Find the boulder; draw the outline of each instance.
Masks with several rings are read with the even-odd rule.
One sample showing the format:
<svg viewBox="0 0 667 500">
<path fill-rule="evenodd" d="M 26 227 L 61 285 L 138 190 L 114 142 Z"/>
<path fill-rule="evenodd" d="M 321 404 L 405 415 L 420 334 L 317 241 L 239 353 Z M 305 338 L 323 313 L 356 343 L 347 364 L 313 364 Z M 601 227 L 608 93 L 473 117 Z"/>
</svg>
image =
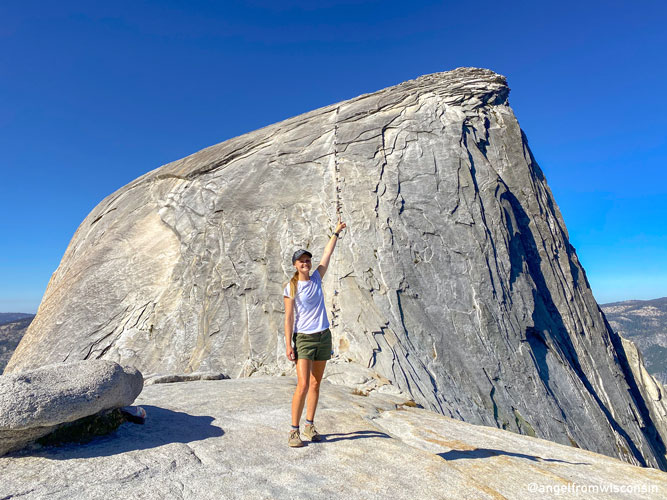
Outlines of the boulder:
<svg viewBox="0 0 667 500">
<path fill-rule="evenodd" d="M 49 365 L 32 370 L 0 376 L 0 455 L 22 447 L 35 440 L 52 432 L 62 424 L 70 423 L 103 411 L 130 405 L 143 389 L 143 378 L 139 371 L 131 367 L 122 367 L 114 362 L 103 360 L 93 360 Z"/>
</svg>

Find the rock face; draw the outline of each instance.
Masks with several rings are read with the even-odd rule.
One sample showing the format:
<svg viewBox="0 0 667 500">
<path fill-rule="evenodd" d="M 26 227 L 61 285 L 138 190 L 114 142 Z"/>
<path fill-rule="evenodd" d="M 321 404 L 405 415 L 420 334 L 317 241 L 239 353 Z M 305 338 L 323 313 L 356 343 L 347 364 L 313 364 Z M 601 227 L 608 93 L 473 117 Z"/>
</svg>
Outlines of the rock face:
<svg viewBox="0 0 667 500">
<path fill-rule="evenodd" d="M 96 360 L 44 366 L 37 369 L 9 375 L 0 376 L 0 455 L 22 447 L 28 443 L 55 430 L 60 424 L 72 422 L 105 410 L 130 405 L 143 389 L 143 379 L 141 373 L 130 367 L 123 367 L 111 361 Z"/>
<path fill-rule="evenodd" d="M 639 499 L 667 497 L 667 474 L 654 469 L 640 468 L 599 454 L 493 428 L 472 425 L 428 411 L 402 405 L 403 399 L 375 393 L 366 397 L 353 395 L 349 388 L 323 383 L 316 421 L 326 440 L 293 450 L 287 446 L 291 397 L 296 380 L 292 377 L 254 378 L 247 379 L 157 384 L 146 387 L 137 401 L 149 413 L 144 427 L 124 423 L 115 434 L 84 445 L 21 451 L 0 459 L 0 498 L 52 499 L 127 498 L 321 499 L 342 498 L 367 499 L 464 499 L 479 500 L 553 498 Z"/>
<path fill-rule="evenodd" d="M 339 242 L 324 283 L 338 355 L 376 373 L 378 378 L 430 409 L 464 421 L 498 427 L 618 457 L 631 463 L 666 468 L 664 437 L 658 433 L 629 366 L 619 337 L 610 329 L 594 298 L 552 195 L 508 103 L 506 78 L 485 69 L 462 68 L 427 76 L 301 115 L 216 145 L 148 173 L 103 200 L 80 225 L 48 287 L 36 317 L 6 369 L 10 372 L 65 359 L 108 359 L 137 366 L 146 373 L 217 371 L 234 376 L 287 373 L 292 367 L 284 357 L 282 288 L 292 274 L 290 256 L 298 246 L 312 250 L 316 263 L 334 227 L 338 202 L 348 228 Z"/>
<path fill-rule="evenodd" d="M 647 371 L 663 384 L 667 383 L 667 297 L 650 300 L 634 300 L 605 304 L 600 306 L 615 332 L 634 343 L 640 349 Z"/>
<path fill-rule="evenodd" d="M 655 424 L 658 433 L 662 436 L 667 436 L 667 392 L 664 386 L 648 372 L 643 362 L 643 357 L 636 345 L 632 341 L 622 338 L 624 350 L 635 379 L 641 392 L 652 420 Z"/>
</svg>

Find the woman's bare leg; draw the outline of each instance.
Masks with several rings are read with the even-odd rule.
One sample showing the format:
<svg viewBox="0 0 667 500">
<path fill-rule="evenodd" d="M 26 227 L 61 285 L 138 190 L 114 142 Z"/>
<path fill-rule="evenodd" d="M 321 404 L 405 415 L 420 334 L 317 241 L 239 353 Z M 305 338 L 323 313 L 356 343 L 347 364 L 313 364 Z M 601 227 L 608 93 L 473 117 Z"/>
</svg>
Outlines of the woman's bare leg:
<svg viewBox="0 0 667 500">
<path fill-rule="evenodd" d="M 307 410 L 306 417 L 308 421 L 313 421 L 318 403 L 320 385 L 327 361 L 313 361 L 311 370 L 310 371 L 309 386 L 307 398 Z"/>
<path fill-rule="evenodd" d="M 309 390 L 309 386 L 313 364 L 313 360 L 303 359 L 298 359 L 296 367 L 297 377 L 297 386 L 294 393 L 292 403 L 292 425 L 296 427 L 300 425 L 300 419 L 303 411 L 305 398 Z"/>
</svg>

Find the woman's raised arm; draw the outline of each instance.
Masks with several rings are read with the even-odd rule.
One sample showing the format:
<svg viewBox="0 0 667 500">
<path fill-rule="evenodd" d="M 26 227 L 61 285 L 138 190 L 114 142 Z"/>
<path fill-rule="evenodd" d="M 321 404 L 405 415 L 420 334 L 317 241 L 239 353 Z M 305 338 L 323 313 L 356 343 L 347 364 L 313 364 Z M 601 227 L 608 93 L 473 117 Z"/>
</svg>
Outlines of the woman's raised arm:
<svg viewBox="0 0 667 500">
<path fill-rule="evenodd" d="M 337 242 L 337 236 L 347 225 L 343 222 L 339 221 L 335 233 L 331 237 L 325 249 L 319 265 L 318 264 L 317 271 L 319 272 L 320 278 L 323 278 L 328 268 L 331 256 L 333 252 Z"/>
</svg>

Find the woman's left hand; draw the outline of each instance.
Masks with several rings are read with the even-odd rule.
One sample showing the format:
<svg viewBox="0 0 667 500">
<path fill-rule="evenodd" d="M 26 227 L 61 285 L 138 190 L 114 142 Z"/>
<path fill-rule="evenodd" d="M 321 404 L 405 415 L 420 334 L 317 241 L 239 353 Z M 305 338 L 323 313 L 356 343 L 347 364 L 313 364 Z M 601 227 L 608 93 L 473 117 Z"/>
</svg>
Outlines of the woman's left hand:
<svg viewBox="0 0 667 500">
<path fill-rule="evenodd" d="M 343 222 L 339 221 L 335 231 L 336 233 L 340 233 L 345 227 L 346 229 L 346 224 Z"/>
</svg>

